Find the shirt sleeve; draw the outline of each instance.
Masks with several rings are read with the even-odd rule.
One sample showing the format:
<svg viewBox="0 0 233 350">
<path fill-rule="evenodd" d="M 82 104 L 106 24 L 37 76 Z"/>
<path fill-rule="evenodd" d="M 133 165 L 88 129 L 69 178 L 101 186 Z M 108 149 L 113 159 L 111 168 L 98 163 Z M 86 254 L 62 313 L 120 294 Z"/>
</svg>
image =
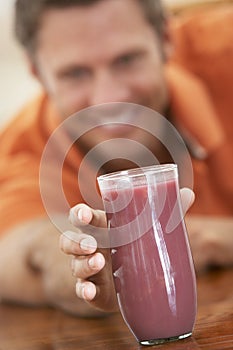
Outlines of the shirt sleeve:
<svg viewBox="0 0 233 350">
<path fill-rule="evenodd" d="M 0 236 L 2 234 L 12 227 L 28 220 L 46 215 L 41 199 L 39 185 L 39 160 L 32 156 L 34 155 L 21 154 L 13 156 L 7 156 L 0 160 Z"/>
</svg>

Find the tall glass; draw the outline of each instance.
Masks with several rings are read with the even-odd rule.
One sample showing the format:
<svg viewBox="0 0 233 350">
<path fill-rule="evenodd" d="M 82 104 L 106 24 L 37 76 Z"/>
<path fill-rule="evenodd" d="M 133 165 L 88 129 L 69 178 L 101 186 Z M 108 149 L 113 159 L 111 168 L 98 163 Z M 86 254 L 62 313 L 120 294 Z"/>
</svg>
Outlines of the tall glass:
<svg viewBox="0 0 233 350">
<path fill-rule="evenodd" d="M 194 326 L 197 305 L 196 296 L 196 281 L 193 263 L 181 207 L 177 166 L 173 164 L 167 164 L 135 169 L 109 174 L 98 177 L 98 182 L 107 216 L 110 240 L 112 264 L 115 287 L 121 313 L 126 323 L 140 344 L 145 345 L 152 345 L 185 338 L 191 335 Z"/>
</svg>

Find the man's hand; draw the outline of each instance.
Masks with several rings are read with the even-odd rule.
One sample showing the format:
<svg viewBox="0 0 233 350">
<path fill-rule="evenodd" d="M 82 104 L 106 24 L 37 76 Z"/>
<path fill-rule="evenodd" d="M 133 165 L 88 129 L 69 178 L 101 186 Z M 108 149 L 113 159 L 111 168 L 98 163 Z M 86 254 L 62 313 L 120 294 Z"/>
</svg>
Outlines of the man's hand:
<svg viewBox="0 0 233 350">
<path fill-rule="evenodd" d="M 77 296 L 89 302 L 91 305 L 104 311 L 112 312 L 118 309 L 114 287 L 111 264 L 110 253 L 109 249 L 97 249 L 97 243 L 94 237 L 93 237 L 82 232 L 87 230 L 89 225 L 97 227 L 107 227 L 105 212 L 92 209 L 84 204 L 79 204 L 70 210 L 70 222 L 76 227 L 80 229 L 80 233 L 74 232 L 65 232 L 61 237 L 60 242 L 60 246 L 63 252 L 69 255 L 73 255 L 72 263 L 71 263 L 73 275 L 77 278 L 76 289 Z"/>
</svg>

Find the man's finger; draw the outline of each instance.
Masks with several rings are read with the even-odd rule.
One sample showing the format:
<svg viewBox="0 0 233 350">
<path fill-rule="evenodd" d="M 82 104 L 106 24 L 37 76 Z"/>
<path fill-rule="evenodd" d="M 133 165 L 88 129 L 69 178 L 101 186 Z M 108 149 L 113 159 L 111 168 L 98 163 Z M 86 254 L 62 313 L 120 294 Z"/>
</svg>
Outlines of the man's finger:
<svg viewBox="0 0 233 350">
<path fill-rule="evenodd" d="M 71 264 L 73 276 L 85 280 L 96 274 L 101 270 L 102 270 L 105 265 L 105 259 L 103 255 L 99 252 L 89 256 L 82 256 L 77 257 L 77 256 L 73 257 Z"/>
<path fill-rule="evenodd" d="M 187 188 L 183 188 L 180 190 L 181 202 L 182 208 L 184 216 L 192 205 L 195 199 L 195 195 L 193 191 L 191 189 Z"/>
<path fill-rule="evenodd" d="M 60 247 L 63 252 L 67 254 L 74 255 L 84 255 L 91 254 L 95 252 L 97 248 L 97 243 L 94 237 L 84 234 L 71 231 L 66 231 L 61 235 L 60 240 Z"/>
<path fill-rule="evenodd" d="M 104 211 L 99 210 L 95 210 L 89 207 L 88 205 L 81 203 L 72 208 L 71 208 L 69 217 L 71 222 L 74 226 L 79 227 L 87 225 L 91 225 L 97 227 L 106 227 L 106 216 Z"/>
<path fill-rule="evenodd" d="M 83 299 L 87 301 L 91 301 L 95 298 L 96 294 L 96 287 L 93 283 L 88 281 L 84 281 L 80 279 L 78 279 L 76 285 L 76 293 L 78 297 Z"/>
</svg>

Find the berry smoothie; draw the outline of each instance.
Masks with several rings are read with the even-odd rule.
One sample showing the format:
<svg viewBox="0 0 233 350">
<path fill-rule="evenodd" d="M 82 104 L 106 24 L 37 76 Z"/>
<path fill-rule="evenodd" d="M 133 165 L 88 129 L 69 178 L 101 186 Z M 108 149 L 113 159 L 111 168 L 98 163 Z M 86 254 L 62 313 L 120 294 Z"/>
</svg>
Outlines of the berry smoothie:
<svg viewBox="0 0 233 350">
<path fill-rule="evenodd" d="M 168 340 L 183 338 L 190 335 L 193 329 L 196 313 L 196 280 L 185 224 L 182 217 L 179 199 L 179 189 L 176 179 L 156 183 L 136 186 L 128 188 L 108 189 L 101 192 L 107 214 L 110 231 L 112 266 L 117 297 L 122 315 L 129 328 L 140 343 L 147 345 Z M 117 240 L 117 235 L 130 235 L 129 243 L 113 245 Z M 172 224 L 169 220 L 172 215 L 176 217 Z M 118 204 L 114 211 L 114 202 Z M 114 200 L 118 197 L 120 201 L 120 209 L 119 201 Z"/>
</svg>

